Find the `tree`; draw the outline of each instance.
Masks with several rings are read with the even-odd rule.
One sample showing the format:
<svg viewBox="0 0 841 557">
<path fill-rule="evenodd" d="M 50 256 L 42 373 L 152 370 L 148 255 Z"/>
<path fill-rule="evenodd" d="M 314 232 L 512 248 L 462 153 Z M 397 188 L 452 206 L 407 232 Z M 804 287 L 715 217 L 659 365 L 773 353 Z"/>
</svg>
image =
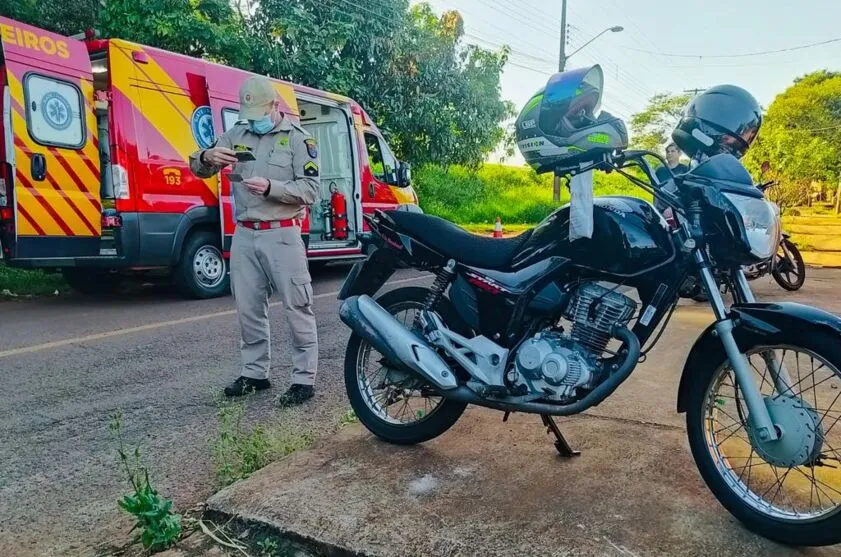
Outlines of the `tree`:
<svg viewBox="0 0 841 557">
<path fill-rule="evenodd" d="M 655 151 L 662 151 L 664 146 L 668 141 L 671 133 L 680 118 L 681 112 L 686 105 L 692 98 L 690 94 L 684 94 L 678 95 L 666 93 L 660 93 L 652 96 L 645 110 L 632 115 L 630 122 L 632 134 L 631 142 L 633 147 Z"/>
<path fill-rule="evenodd" d="M 208 58 L 219 62 L 243 67 L 247 65 L 250 50 L 247 44 L 242 20 L 227 0 L 108 0 L 101 14 L 101 35 L 107 37 L 117 37 L 191 56 Z"/>
<path fill-rule="evenodd" d="M 446 12 L 438 19 L 426 3 L 412 7 L 406 32 L 400 37 L 388 80 L 395 95 L 371 97 L 371 106 L 383 126 L 391 131 L 395 149 L 410 161 L 420 164 L 424 163 L 477 165 L 498 145 L 506 134 L 502 122 L 514 115 L 513 106 L 500 98 L 500 76 L 507 57 L 507 51 L 493 52 L 474 46 L 463 46 L 460 41 L 463 35 L 463 20 L 458 12 Z"/>
<path fill-rule="evenodd" d="M 4 0 L 0 5 L 0 16 L 8 17 L 58 33 L 65 35 L 71 35 L 84 32 L 89 28 L 98 26 L 102 0 Z"/>
<path fill-rule="evenodd" d="M 512 107 L 500 99 L 499 78 L 508 55 L 461 44 L 463 22 L 459 12 L 446 12 L 439 19 L 427 4 L 419 4 L 410 9 L 406 0 L 383 0 L 375 4 L 355 5 L 345 0 L 327 2 L 312 0 L 260 0 L 247 22 L 249 41 L 260 48 L 253 50 L 252 63 L 254 71 L 351 96 L 360 102 L 389 136 L 389 140 L 397 155 L 416 164 L 478 164 L 503 138 L 502 122 L 512 114 Z"/>
<path fill-rule="evenodd" d="M 780 191 L 787 204 L 801 204 L 808 201 L 812 182 L 829 182 L 834 185 L 841 171 L 841 74 L 824 71 L 819 71 L 797 79 L 793 85 L 776 97 L 769 107 L 759 135 L 745 158 L 745 164 L 757 176 L 763 161 L 769 161 L 771 170 L 770 177 L 780 182 Z"/>
</svg>

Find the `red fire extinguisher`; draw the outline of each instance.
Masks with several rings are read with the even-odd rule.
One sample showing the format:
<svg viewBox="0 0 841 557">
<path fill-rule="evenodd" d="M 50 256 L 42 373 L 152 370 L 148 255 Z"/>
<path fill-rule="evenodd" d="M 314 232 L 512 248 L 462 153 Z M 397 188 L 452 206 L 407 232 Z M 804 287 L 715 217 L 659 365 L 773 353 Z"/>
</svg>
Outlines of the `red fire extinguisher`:
<svg viewBox="0 0 841 557">
<path fill-rule="evenodd" d="M 343 240 L 348 239 L 348 226 L 346 198 L 338 189 L 337 185 L 334 183 L 330 185 L 331 197 L 330 203 L 331 207 L 332 229 L 334 239 Z"/>
</svg>

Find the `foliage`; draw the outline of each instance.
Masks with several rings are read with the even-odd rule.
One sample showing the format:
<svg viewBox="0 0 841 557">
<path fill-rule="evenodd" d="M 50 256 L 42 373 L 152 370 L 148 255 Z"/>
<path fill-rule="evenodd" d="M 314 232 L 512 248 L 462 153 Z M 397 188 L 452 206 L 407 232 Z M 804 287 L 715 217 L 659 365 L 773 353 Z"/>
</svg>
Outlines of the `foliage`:
<svg viewBox="0 0 841 557">
<path fill-rule="evenodd" d="M 841 74 L 824 71 L 818 71 L 800 78 L 789 88 L 777 96 L 769 107 L 759 135 L 745 158 L 746 164 L 757 178 L 760 174 L 762 162 L 767 160 L 770 164 L 770 172 L 762 180 L 776 179 L 780 185 L 775 193 L 788 206 L 807 203 L 813 181 L 836 183 L 841 169 Z"/>
<path fill-rule="evenodd" d="M 379 121 L 391 134 L 389 139 L 399 156 L 419 165 L 427 163 L 476 165 L 504 138 L 505 130 L 500 123 L 514 115 L 513 105 L 500 100 L 500 75 L 507 58 L 507 50 L 497 53 L 474 46 L 462 46 L 463 22 L 458 12 L 446 12 L 438 19 L 427 4 L 418 4 L 409 12 L 409 24 L 397 43 L 397 52 L 388 74 L 387 87 L 396 95 L 384 95 L 378 90 L 367 100 Z"/>
<path fill-rule="evenodd" d="M 349 425 L 354 424 L 359 422 L 359 418 L 352 409 L 348 409 L 339 419 L 339 428 Z"/>
<path fill-rule="evenodd" d="M 182 530 L 181 515 L 173 513 L 171 500 L 164 500 L 151 485 L 148 470 L 142 463 L 139 447 L 131 451 L 127 448 L 124 437 L 122 413 L 119 412 L 110 417 L 109 428 L 116 442 L 120 463 L 129 481 L 133 492 L 119 500 L 118 504 L 121 509 L 135 518 L 134 528 L 139 530 L 133 543 L 141 542 L 144 548 L 151 551 L 160 551 L 169 547 L 179 539 Z"/>
<path fill-rule="evenodd" d="M 47 296 L 68 291 L 69 287 L 60 273 L 49 274 L 41 270 L 30 270 L 10 267 L 0 261 L 0 299 L 6 297 L 29 296 Z"/>
<path fill-rule="evenodd" d="M 102 0 L 9 0 L 0 2 L 0 16 L 8 17 L 58 33 L 65 35 L 71 35 L 84 32 L 88 28 L 99 25 Z"/>
<path fill-rule="evenodd" d="M 139 2 L 132 0 L 107 0 L 102 13 L 100 35 L 107 37 L 117 37 L 196 57 L 203 57 L 224 63 L 242 65 L 250 55 L 241 19 L 227 0 L 146 0 Z"/>
<path fill-rule="evenodd" d="M 446 12 L 437 18 L 428 5 L 422 3 L 409 9 L 407 0 L 389 0 L 357 6 L 344 0 L 332 2 L 273 0 L 262 0 L 254 5 L 254 15 L 247 20 L 248 34 L 263 47 L 253 52 L 252 70 L 351 96 L 368 109 L 388 135 L 389 142 L 399 157 L 420 165 L 431 162 L 442 164 L 477 164 L 503 139 L 504 131 L 500 123 L 513 114 L 512 106 L 500 100 L 500 75 L 507 56 L 505 51 L 496 53 L 472 46 L 462 46 L 463 22 L 458 12 Z"/>
<path fill-rule="evenodd" d="M 645 110 L 632 115 L 630 122 L 632 134 L 631 143 L 634 148 L 644 149 L 663 152 L 665 144 L 668 142 L 671 132 L 680 118 L 681 112 L 684 107 L 692 98 L 690 94 L 683 94 L 679 95 L 664 93 L 659 93 L 652 96 Z"/>
<path fill-rule="evenodd" d="M 275 460 L 310 445 L 312 437 L 309 433 L 303 432 L 284 422 L 282 413 L 278 417 L 277 421 L 269 426 L 257 425 L 247 429 L 243 423 L 245 404 L 244 400 L 230 400 L 219 395 L 216 400 L 219 422 L 219 433 L 212 447 L 212 456 L 219 484 L 224 486 L 245 478 Z"/>
<path fill-rule="evenodd" d="M 477 169 L 455 166 L 446 169 L 430 165 L 417 170 L 414 174 L 414 183 L 423 210 L 461 224 L 474 223 L 492 223 L 498 215 L 504 224 L 538 223 L 559 206 L 552 201 L 552 174 L 538 175 L 532 168 L 486 164 Z M 595 195 L 629 195 L 651 199 L 649 195 L 633 185 L 620 175 L 596 173 L 594 177 Z M 562 203 L 569 202 L 568 190 L 562 187 Z"/>
<path fill-rule="evenodd" d="M 260 552 L 260 557 L 273 557 L 278 554 L 279 549 L 279 545 L 276 539 L 270 537 L 266 537 L 256 542 L 256 546 Z"/>
</svg>

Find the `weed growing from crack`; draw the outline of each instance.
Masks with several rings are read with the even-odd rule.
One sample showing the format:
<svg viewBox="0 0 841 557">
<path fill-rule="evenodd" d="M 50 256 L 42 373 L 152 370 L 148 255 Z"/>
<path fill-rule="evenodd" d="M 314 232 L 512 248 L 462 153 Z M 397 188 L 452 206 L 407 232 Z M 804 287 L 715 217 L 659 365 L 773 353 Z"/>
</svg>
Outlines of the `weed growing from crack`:
<svg viewBox="0 0 841 557">
<path fill-rule="evenodd" d="M 215 397 L 220 430 L 211 448 L 218 483 L 222 486 L 229 485 L 250 475 L 271 462 L 310 445 L 312 441 L 312 435 L 290 423 L 281 412 L 275 421 L 266 425 L 260 424 L 247 428 L 243 422 L 246 400 L 252 395 L 248 395 L 237 400 L 228 399 L 219 393 Z"/>
<path fill-rule="evenodd" d="M 349 425 L 354 424 L 359 422 L 359 418 L 355 413 L 353 409 L 348 409 L 345 413 L 340 416 L 339 421 L 339 428 Z"/>
<path fill-rule="evenodd" d="M 182 516 L 173 512 L 172 501 L 163 499 L 150 483 L 148 470 L 143 463 L 138 445 L 132 450 L 127 447 L 124 435 L 122 411 L 118 411 L 109 418 L 109 429 L 116 443 L 121 467 L 125 473 L 133 491 L 119 500 L 118 505 L 123 511 L 134 517 L 135 523 L 132 530 L 138 530 L 132 543 L 141 542 L 144 548 L 152 552 L 164 550 L 169 547 L 179 539 L 182 531 Z"/>
<path fill-rule="evenodd" d="M 275 538 L 267 537 L 261 540 L 256 542 L 256 546 L 260 552 L 260 557 L 274 557 L 278 554 L 279 548 L 278 542 Z"/>
</svg>

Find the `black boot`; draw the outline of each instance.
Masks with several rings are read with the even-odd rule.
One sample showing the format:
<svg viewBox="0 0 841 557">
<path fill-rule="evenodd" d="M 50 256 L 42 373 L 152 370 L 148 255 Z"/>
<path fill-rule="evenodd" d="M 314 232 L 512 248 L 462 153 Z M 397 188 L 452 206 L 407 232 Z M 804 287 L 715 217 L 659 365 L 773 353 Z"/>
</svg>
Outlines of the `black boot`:
<svg viewBox="0 0 841 557">
<path fill-rule="evenodd" d="M 240 376 L 231 385 L 227 386 L 224 390 L 225 395 L 229 397 L 236 397 L 245 395 L 257 391 L 268 389 L 271 385 L 268 379 L 256 379 Z"/>
<path fill-rule="evenodd" d="M 314 396 L 314 389 L 312 385 L 293 384 L 279 399 L 279 405 L 282 407 L 288 407 L 300 405 Z"/>
</svg>

